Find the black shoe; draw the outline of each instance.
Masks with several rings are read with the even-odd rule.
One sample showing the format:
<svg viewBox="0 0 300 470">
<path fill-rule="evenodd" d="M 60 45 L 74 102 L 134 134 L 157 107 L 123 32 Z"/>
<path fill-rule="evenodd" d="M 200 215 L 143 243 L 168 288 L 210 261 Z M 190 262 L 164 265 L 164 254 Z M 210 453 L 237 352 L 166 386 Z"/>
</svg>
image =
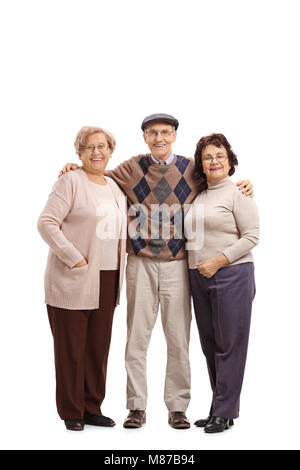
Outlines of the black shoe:
<svg viewBox="0 0 300 470">
<path fill-rule="evenodd" d="M 90 414 L 86 412 L 85 412 L 84 416 L 85 424 L 93 425 L 94 426 L 111 427 L 115 426 L 116 423 L 110 418 L 102 415 L 103 414 Z"/>
<path fill-rule="evenodd" d="M 215 433 L 222 432 L 225 430 L 229 429 L 230 424 L 231 420 L 233 425 L 233 420 L 227 419 L 226 419 L 219 417 L 213 416 L 207 425 L 205 426 L 204 431 L 207 433 Z"/>
<path fill-rule="evenodd" d="M 196 425 L 198 427 L 204 427 L 208 424 L 212 417 L 210 414 L 206 419 L 200 419 L 196 421 L 195 421 L 194 425 Z"/>
<path fill-rule="evenodd" d="M 84 420 L 80 419 L 76 419 L 74 420 L 64 420 L 66 428 L 69 430 L 78 431 L 82 431 L 84 428 L 84 424 L 85 424 Z"/>
<path fill-rule="evenodd" d="M 204 427 L 209 423 L 212 418 L 212 416 L 210 415 L 205 419 L 200 419 L 196 421 L 195 421 L 194 425 L 196 425 L 198 427 Z M 230 419 L 229 422 L 229 426 L 233 426 L 234 424 L 234 423 L 233 419 Z"/>
</svg>

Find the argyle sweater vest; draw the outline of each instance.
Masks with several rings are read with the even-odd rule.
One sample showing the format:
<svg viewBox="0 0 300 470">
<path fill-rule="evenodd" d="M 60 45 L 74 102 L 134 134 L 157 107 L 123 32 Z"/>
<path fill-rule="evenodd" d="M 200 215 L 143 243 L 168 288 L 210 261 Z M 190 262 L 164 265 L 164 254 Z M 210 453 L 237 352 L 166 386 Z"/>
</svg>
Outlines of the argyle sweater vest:
<svg viewBox="0 0 300 470">
<path fill-rule="evenodd" d="M 176 259 L 182 259 L 186 257 L 185 247 L 184 228 L 183 224 L 185 207 L 192 202 L 197 194 L 197 186 L 193 177 L 194 161 L 183 156 L 175 155 L 173 161 L 167 165 L 160 165 L 155 163 L 149 154 L 132 157 L 113 170 L 105 173 L 110 177 L 120 186 L 127 196 L 128 208 L 128 229 L 127 250 L 128 254 L 169 261 Z"/>
</svg>

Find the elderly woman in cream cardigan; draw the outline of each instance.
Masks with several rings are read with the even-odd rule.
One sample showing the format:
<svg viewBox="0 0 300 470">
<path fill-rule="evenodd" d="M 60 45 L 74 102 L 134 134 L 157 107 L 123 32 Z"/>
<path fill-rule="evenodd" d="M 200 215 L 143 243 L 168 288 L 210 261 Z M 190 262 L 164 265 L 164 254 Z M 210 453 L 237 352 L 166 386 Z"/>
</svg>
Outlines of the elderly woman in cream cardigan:
<svg viewBox="0 0 300 470">
<path fill-rule="evenodd" d="M 104 176 L 104 171 L 116 145 L 115 137 L 109 132 L 99 127 L 84 127 L 78 132 L 75 142 L 75 147 L 83 166 L 64 175 L 55 183 L 44 209 L 39 218 L 38 229 L 42 237 L 50 247 L 45 275 L 45 301 L 54 342 L 56 377 L 56 399 L 58 414 L 69 430 L 83 430 L 85 424 L 100 426 L 112 426 L 116 423 L 112 419 L 102 415 L 101 406 L 105 396 L 106 373 L 114 310 L 119 301 L 125 263 L 126 243 L 126 199 L 119 187 L 111 178 Z"/>
</svg>

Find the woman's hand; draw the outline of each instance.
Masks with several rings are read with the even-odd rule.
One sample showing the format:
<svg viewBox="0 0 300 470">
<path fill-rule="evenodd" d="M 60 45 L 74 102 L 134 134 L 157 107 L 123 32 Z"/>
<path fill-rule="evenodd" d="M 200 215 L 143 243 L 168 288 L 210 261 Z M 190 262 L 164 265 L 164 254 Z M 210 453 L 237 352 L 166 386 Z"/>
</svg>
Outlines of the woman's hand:
<svg viewBox="0 0 300 470">
<path fill-rule="evenodd" d="M 77 164 L 73 163 L 67 163 L 59 173 L 59 177 L 63 175 L 64 174 L 65 174 L 71 170 L 75 170 L 80 167 Z"/>
<path fill-rule="evenodd" d="M 242 191 L 246 196 L 253 197 L 253 186 L 250 180 L 240 180 L 235 184 L 239 187 L 237 188 Z"/>
<path fill-rule="evenodd" d="M 84 258 L 80 261 L 74 266 L 73 267 L 72 269 L 80 267 L 82 267 L 88 264 L 86 260 Z"/>
<path fill-rule="evenodd" d="M 222 253 L 221 253 L 215 257 L 209 258 L 199 263 L 198 264 L 198 269 L 200 273 L 201 274 L 205 277 L 207 278 L 211 278 L 220 268 L 230 263 L 226 256 Z"/>
</svg>

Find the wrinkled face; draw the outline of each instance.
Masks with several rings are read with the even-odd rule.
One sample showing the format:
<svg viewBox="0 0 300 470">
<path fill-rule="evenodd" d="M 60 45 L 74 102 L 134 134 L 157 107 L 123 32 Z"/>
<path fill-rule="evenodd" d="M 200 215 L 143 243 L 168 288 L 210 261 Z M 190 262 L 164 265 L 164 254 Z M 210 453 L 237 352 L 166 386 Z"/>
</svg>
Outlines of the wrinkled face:
<svg viewBox="0 0 300 470">
<path fill-rule="evenodd" d="M 84 149 L 80 150 L 79 157 L 82 162 L 82 166 L 85 171 L 92 174 L 103 174 L 107 165 L 108 161 L 112 155 L 112 151 L 109 147 L 106 137 L 102 132 L 98 132 L 88 137 Z"/>
<path fill-rule="evenodd" d="M 215 183 L 227 177 L 230 167 L 229 161 L 228 157 L 227 152 L 224 146 L 219 147 L 210 144 L 205 147 L 202 151 L 202 160 L 203 170 L 207 178 L 207 182 Z"/>
<path fill-rule="evenodd" d="M 169 157 L 172 152 L 172 144 L 175 142 L 177 134 L 173 126 L 167 123 L 163 122 L 159 122 L 151 124 L 147 126 L 143 135 L 145 141 L 148 146 L 150 151 L 155 158 L 159 161 L 165 161 Z"/>
</svg>

